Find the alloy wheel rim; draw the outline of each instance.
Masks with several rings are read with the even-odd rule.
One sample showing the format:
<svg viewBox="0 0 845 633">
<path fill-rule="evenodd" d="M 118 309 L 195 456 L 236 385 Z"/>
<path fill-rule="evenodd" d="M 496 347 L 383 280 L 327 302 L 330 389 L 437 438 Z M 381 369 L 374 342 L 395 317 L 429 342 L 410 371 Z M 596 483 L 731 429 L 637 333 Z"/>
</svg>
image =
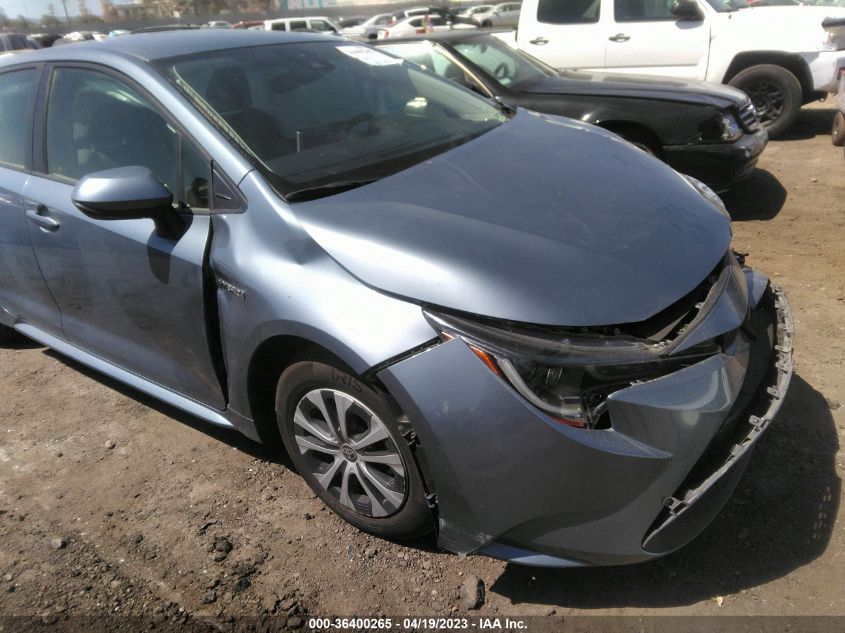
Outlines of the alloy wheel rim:
<svg viewBox="0 0 845 633">
<path fill-rule="evenodd" d="M 760 120 L 764 126 L 772 125 L 783 113 L 786 99 L 782 90 L 774 82 L 762 81 L 749 87 L 747 92 L 754 106 Z"/>
<path fill-rule="evenodd" d="M 368 517 L 383 518 L 398 512 L 406 500 L 408 489 L 404 459 L 382 420 L 358 399 L 344 392 L 333 389 L 316 389 L 305 394 L 297 404 L 294 415 L 294 440 L 307 468 L 321 488 L 345 508 Z"/>
</svg>

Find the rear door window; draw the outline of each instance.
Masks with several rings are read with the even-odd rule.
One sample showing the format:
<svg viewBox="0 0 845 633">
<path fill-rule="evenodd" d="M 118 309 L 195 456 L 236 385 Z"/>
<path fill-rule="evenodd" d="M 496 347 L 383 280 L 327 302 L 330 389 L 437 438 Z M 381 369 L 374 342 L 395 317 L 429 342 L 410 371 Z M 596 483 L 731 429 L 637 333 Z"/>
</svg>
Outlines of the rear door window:
<svg viewBox="0 0 845 633">
<path fill-rule="evenodd" d="M 676 20 L 671 11 L 673 0 L 615 0 L 614 16 L 616 22 L 658 21 L 669 20 Z"/>
<path fill-rule="evenodd" d="M 35 68 L 6 72 L 0 75 L 0 165 L 21 168 L 25 167 L 32 142 L 32 125 L 31 116 L 36 89 L 38 72 Z"/>
<path fill-rule="evenodd" d="M 599 21 L 601 0 L 540 0 L 538 4 L 537 16 L 538 22 L 550 24 L 566 24 L 595 23 Z"/>
</svg>

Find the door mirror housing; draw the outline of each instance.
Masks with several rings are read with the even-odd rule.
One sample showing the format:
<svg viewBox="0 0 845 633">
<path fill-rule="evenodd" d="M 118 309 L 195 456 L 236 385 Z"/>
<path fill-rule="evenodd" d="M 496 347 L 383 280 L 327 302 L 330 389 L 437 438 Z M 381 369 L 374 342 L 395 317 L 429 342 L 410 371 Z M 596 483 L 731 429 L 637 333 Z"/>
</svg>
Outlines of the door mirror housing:
<svg viewBox="0 0 845 633">
<path fill-rule="evenodd" d="M 92 173 L 83 177 L 77 184 L 72 193 L 72 201 L 82 212 L 95 219 L 106 220 L 153 218 L 159 217 L 163 211 L 172 209 L 173 194 L 155 176 L 148 168 L 139 166 L 128 166 Z"/>
<path fill-rule="evenodd" d="M 671 14 L 679 20 L 699 20 L 703 19 L 703 15 L 701 9 L 696 0 L 674 0 L 671 9 Z"/>
</svg>

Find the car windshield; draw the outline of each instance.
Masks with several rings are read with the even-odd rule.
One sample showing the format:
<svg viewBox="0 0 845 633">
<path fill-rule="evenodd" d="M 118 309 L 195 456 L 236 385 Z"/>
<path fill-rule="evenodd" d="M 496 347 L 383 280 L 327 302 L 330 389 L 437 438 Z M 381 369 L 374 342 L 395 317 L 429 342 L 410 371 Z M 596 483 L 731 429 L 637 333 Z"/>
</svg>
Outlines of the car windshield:
<svg viewBox="0 0 845 633">
<path fill-rule="evenodd" d="M 323 187 L 334 191 L 342 183 L 371 181 L 402 170 L 474 138 L 500 125 L 508 117 L 493 105 L 439 77 L 372 48 L 341 41 L 313 42 L 257 46 L 217 51 L 162 61 L 159 67 L 214 125 L 226 133 L 240 150 L 253 160 L 283 196 Z"/>
<path fill-rule="evenodd" d="M 514 49 L 504 42 L 493 36 L 484 36 L 455 42 L 451 45 L 455 51 L 483 70 L 492 78 L 501 85 L 506 87 L 515 86 L 521 83 L 557 74 L 555 70 L 533 57 L 520 51 Z"/>
</svg>

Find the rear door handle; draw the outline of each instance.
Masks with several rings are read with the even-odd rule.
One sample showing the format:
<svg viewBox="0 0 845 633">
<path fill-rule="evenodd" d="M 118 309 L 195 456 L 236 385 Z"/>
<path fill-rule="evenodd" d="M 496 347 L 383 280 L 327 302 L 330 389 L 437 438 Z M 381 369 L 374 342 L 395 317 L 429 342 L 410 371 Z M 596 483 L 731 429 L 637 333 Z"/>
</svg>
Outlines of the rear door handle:
<svg viewBox="0 0 845 633">
<path fill-rule="evenodd" d="M 625 42 L 631 39 L 630 36 L 627 35 L 623 33 L 619 33 L 615 35 L 610 37 L 609 36 L 609 40 L 615 42 Z"/>
<path fill-rule="evenodd" d="M 47 231 L 53 232 L 59 229 L 60 225 L 60 222 L 46 215 L 47 207 L 43 205 L 39 205 L 36 209 L 26 209 L 26 215 L 29 220 L 41 228 Z"/>
<path fill-rule="evenodd" d="M 547 39 L 541 36 L 529 41 L 531 44 L 540 45 L 544 45 L 548 43 Z"/>
</svg>

